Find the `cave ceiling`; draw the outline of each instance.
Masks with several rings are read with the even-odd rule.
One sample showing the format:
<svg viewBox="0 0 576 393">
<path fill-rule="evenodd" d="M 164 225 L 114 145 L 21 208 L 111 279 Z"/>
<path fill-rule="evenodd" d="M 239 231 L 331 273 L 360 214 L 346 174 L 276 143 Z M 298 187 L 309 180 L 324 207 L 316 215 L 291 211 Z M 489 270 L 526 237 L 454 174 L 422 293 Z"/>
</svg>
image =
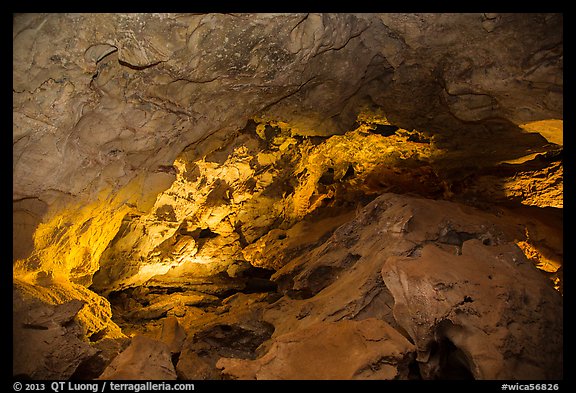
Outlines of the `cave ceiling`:
<svg viewBox="0 0 576 393">
<path fill-rule="evenodd" d="M 438 377 L 429 333 L 420 331 L 412 313 L 428 314 L 427 323 L 460 306 L 450 286 L 441 306 L 429 308 L 405 290 L 401 277 L 411 276 L 421 293 L 453 278 L 439 267 L 444 259 L 454 273 L 518 305 L 523 301 L 502 288 L 514 285 L 514 271 L 503 269 L 498 281 L 478 279 L 503 266 L 476 267 L 478 259 L 526 260 L 517 275 L 546 296 L 526 300 L 559 310 L 557 295 L 562 291 L 563 127 L 563 22 L 561 14 L 13 14 L 13 269 L 17 318 L 42 303 L 51 306 L 49 313 L 79 320 L 80 333 L 95 343 L 103 337 L 118 340 L 158 328 L 159 318 L 173 317 L 199 335 L 178 350 L 183 359 L 170 378 L 218 378 L 218 371 L 234 378 L 280 378 L 281 369 L 293 377 L 323 372 L 318 370 L 299 370 L 292 358 L 323 328 L 362 346 L 372 333 L 394 354 L 394 368 L 384 367 L 373 375 L 361 368 L 383 354 L 374 349 L 348 368 L 335 368 L 323 378 L 408 377 L 407 359 L 421 361 L 420 377 Z M 464 351 L 470 376 L 487 379 L 530 375 L 527 365 L 515 374 L 500 354 L 508 350 L 499 330 L 490 333 L 495 345 L 479 349 L 480 334 L 465 336 L 459 327 L 476 331 L 507 318 L 508 308 L 489 310 L 490 297 L 469 307 L 486 319 L 481 323 L 469 316 L 450 317 L 436 332 Z M 217 306 L 243 316 L 250 301 L 258 305 L 240 334 L 249 331 L 251 351 L 231 346 L 202 363 L 192 355 L 213 338 L 201 328 L 215 320 L 186 311 L 189 307 Z M 33 362 L 14 373 L 42 378 L 70 377 L 79 363 L 51 374 Z M 268 308 L 260 297 L 268 290 L 286 295 Z M 556 367 L 561 361 L 551 355 L 533 367 L 545 379 L 546 361 Z M 68 342 L 83 360 L 98 355 L 75 342 Z M 410 261 L 418 259 L 434 275 L 424 276 Z M 466 302 L 482 294 L 462 284 Z M 549 314 L 543 319 L 556 334 L 561 328 Z M 525 351 L 530 356 L 537 352 L 538 340 Z M 348 305 L 338 292 L 358 299 Z M 377 303 L 395 312 L 374 312 Z M 295 320 L 280 321 L 281 313 L 297 316 Z M 529 330 L 519 332 L 513 339 L 526 339 Z M 331 292 L 337 307 L 322 298 Z M 345 283 L 362 283 L 356 293 Z M 201 363 L 212 368 L 189 373 Z M 247 297 L 244 303 L 234 300 L 237 292 Z M 103 376 L 123 376 L 110 369 Z"/>
</svg>

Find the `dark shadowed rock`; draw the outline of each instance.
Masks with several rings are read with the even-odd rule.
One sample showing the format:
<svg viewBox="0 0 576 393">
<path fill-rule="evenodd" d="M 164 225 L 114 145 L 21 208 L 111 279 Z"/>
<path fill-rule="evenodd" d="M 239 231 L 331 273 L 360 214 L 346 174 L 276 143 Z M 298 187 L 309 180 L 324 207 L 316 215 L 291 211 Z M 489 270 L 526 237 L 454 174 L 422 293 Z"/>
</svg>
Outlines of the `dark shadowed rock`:
<svg viewBox="0 0 576 393">
<path fill-rule="evenodd" d="M 82 362 L 95 355 L 97 351 L 84 340 L 84 331 L 75 319 L 79 311 L 85 306 L 81 300 L 72 300 L 66 303 L 58 305 L 51 305 L 36 299 L 28 299 L 15 290 L 13 294 L 13 303 L 14 307 L 13 322 L 13 375 L 21 378 L 63 380 L 70 378 Z"/>
</svg>

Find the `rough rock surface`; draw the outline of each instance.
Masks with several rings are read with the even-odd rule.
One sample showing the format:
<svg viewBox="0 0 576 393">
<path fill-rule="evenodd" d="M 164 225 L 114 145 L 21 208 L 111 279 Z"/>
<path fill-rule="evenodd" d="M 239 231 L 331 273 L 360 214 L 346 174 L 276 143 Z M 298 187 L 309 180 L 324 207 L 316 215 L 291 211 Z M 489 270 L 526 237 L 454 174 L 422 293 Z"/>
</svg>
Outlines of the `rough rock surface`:
<svg viewBox="0 0 576 393">
<path fill-rule="evenodd" d="M 238 293 L 212 305 L 187 307 L 174 316 L 187 332 L 176 367 L 180 379 L 303 379 L 359 378 L 440 379 L 553 379 L 562 377 L 562 298 L 544 273 L 528 260 L 516 243 L 529 231 L 534 246 L 562 253 L 561 236 L 548 217 L 527 207 L 520 211 L 504 208 L 486 211 L 456 203 L 388 193 L 377 198 L 319 244 L 286 264 L 270 278 L 278 284 L 277 295 Z M 386 353 L 386 345 L 378 345 L 375 353 L 366 348 L 375 343 L 363 335 L 365 325 L 368 331 L 388 332 L 393 342 L 404 350 Z M 346 363 L 340 363 L 335 353 L 346 354 Z"/>
<path fill-rule="evenodd" d="M 89 340 L 94 341 L 108 337 L 113 339 L 125 337 L 118 326 L 112 320 L 112 314 L 110 303 L 107 299 L 80 285 L 71 283 L 66 281 L 55 281 L 48 277 L 43 279 L 41 285 L 32 285 L 26 282 L 15 278 L 13 281 L 13 286 L 14 292 L 19 294 L 14 303 L 19 305 L 15 307 L 35 307 L 36 300 L 53 306 L 79 300 L 84 304 L 77 314 L 75 319 L 82 328 L 83 335 Z M 25 304 L 29 302 L 33 303 L 28 306 Z"/>
<path fill-rule="evenodd" d="M 425 245 L 419 257 L 390 257 L 381 271 L 387 287 L 394 296 L 394 317 L 414 341 L 418 350 L 418 360 L 426 365 L 420 369 L 424 373 L 437 373 L 439 368 L 464 367 L 470 371 L 475 379 L 516 379 L 533 380 L 562 379 L 563 361 L 563 320 L 561 316 L 562 299 L 554 289 L 544 281 L 539 273 L 515 245 L 487 246 L 476 238 L 463 242 L 461 254 L 455 255 L 432 245 Z"/>
<path fill-rule="evenodd" d="M 275 339 L 269 351 L 262 357 L 254 361 L 237 359 L 220 359 L 216 366 L 222 369 L 223 375 L 237 379 L 272 379 L 276 380 L 295 379 L 407 379 L 410 361 L 413 354 L 413 345 L 403 336 L 383 321 L 375 319 L 367 319 L 360 321 L 321 322 L 295 332 L 282 335 Z"/>
<path fill-rule="evenodd" d="M 460 158 L 481 156 L 484 161 L 516 158 L 544 141 L 513 126 L 535 120 L 562 118 L 562 14 L 458 14 L 229 14 L 18 14 L 13 17 L 14 68 L 13 197 L 18 214 L 16 256 L 27 257 L 33 249 L 50 249 L 23 266 L 26 271 L 63 271 L 51 261 L 62 259 L 68 261 L 62 274 L 86 284 L 98 268 L 100 256 L 117 231 L 125 214 L 149 211 L 158 193 L 171 185 L 175 175 L 166 170 L 185 147 L 209 136 L 214 147 L 254 116 L 291 123 L 295 133 L 329 135 L 349 130 L 361 105 L 374 104 L 385 109 L 391 122 L 409 130 L 415 128 L 438 134 L 441 148 L 464 151 Z M 29 241 L 40 222 L 48 223 L 45 234 L 36 234 L 36 244 Z M 487 141 L 486 150 L 479 148 L 476 141 Z M 489 150 L 496 144 L 506 145 L 500 151 Z M 79 244 L 78 251 L 71 252 L 71 244 Z"/>
<path fill-rule="evenodd" d="M 455 203 L 388 194 L 384 194 L 366 206 L 355 219 L 342 226 L 322 245 L 287 264 L 272 276 L 285 296 L 264 309 L 263 318 L 275 326 L 273 339 L 324 321 L 359 320 L 378 317 L 416 342 L 423 377 L 430 379 L 447 377 L 446 363 L 439 365 L 440 357 L 448 356 L 446 344 L 430 359 L 435 343 L 446 337 L 461 351 L 466 354 L 468 361 L 459 377 L 468 376 L 479 378 L 558 378 L 562 369 L 562 298 L 515 244 L 529 226 L 534 232 L 549 233 L 551 249 L 560 234 L 549 230 L 547 222 L 533 216 L 521 215 L 504 208 L 496 212 L 485 212 Z M 434 249 L 436 258 L 426 258 Z M 499 356 L 501 363 L 495 365 L 493 359 Z M 442 336 L 444 330 L 452 332 L 447 336 Z"/>
<path fill-rule="evenodd" d="M 86 359 L 77 367 L 75 373 L 69 378 L 72 380 L 88 380 L 97 379 L 117 356 L 122 352 L 130 345 L 131 339 L 127 338 L 103 338 L 89 344 L 97 351 L 94 355 Z"/>
<path fill-rule="evenodd" d="M 183 345 L 176 369 L 180 379 L 223 379 L 222 373 L 215 366 L 220 357 L 242 359 L 254 359 L 261 354 L 259 350 L 260 345 L 270 339 L 274 330 L 273 326 L 262 319 L 262 309 L 267 303 L 265 294 L 252 294 L 248 295 L 238 293 L 224 300 L 221 306 L 190 318 L 184 317 L 183 322 L 187 328 L 187 338 Z"/>
<path fill-rule="evenodd" d="M 21 378 L 63 380 L 70 378 L 75 372 L 79 365 L 96 354 L 96 350 L 89 345 L 84 339 L 84 331 L 75 319 L 79 311 L 85 306 L 81 300 L 74 300 L 58 305 L 51 305 L 36 299 L 23 300 L 25 296 L 17 290 L 13 291 L 13 303 L 14 307 L 13 320 L 13 375 Z"/>
<path fill-rule="evenodd" d="M 175 317 L 167 317 L 164 321 L 162 327 L 161 334 L 160 332 L 159 340 L 167 344 L 171 354 L 176 354 L 180 353 L 183 343 L 186 337 L 186 333 Z"/>
<path fill-rule="evenodd" d="M 186 150 L 175 163 L 177 174 L 175 183 L 159 196 L 151 212 L 145 215 L 125 217 L 117 235 L 101 257 L 100 268 L 93 278 L 93 288 L 103 292 L 142 283 L 152 276 L 208 276 L 223 272 L 237 278 L 249 265 L 277 270 L 286 259 L 311 247 L 336 228 L 351 218 L 358 203 L 386 190 L 412 192 L 429 196 L 442 195 L 442 186 L 428 161 L 432 150 L 429 142 L 409 140 L 419 133 L 404 130 L 385 136 L 375 133 L 378 124 L 363 125 L 346 134 L 312 140 L 292 136 L 289 130 L 267 124 L 253 124 L 230 141 L 202 159 L 191 161 L 192 153 Z"/>
<path fill-rule="evenodd" d="M 115 321 L 127 332 L 165 338 L 155 355 L 174 361 L 179 378 L 223 378 L 218 359 L 239 357 L 237 372 L 256 378 L 254 366 L 267 355 L 272 367 L 291 360 L 281 338 L 326 325 L 358 333 L 356 327 L 373 317 L 416 343 L 423 378 L 447 377 L 446 363 L 467 377 L 555 377 L 559 359 L 550 354 L 559 347 L 561 307 L 544 288 L 549 278 L 562 291 L 562 219 L 563 15 L 551 14 L 13 14 L 13 264 L 16 310 L 46 309 L 63 311 L 75 304 L 85 304 L 62 325 L 57 322 L 31 329 L 18 315 L 14 337 L 31 337 L 17 345 L 23 357 L 13 374 L 42 378 L 97 377 L 127 341 Z M 437 247 L 455 260 L 475 261 L 466 251 L 480 240 L 489 266 L 499 257 L 491 251 L 518 247 L 541 271 L 540 293 L 517 305 L 554 326 L 554 337 L 541 360 L 532 359 L 545 341 L 538 318 L 505 334 L 494 325 L 478 327 L 472 316 L 461 315 L 439 325 L 427 318 L 432 333 L 415 330 L 412 319 L 401 314 L 402 307 L 414 308 L 413 299 L 400 296 L 394 276 L 382 274 L 385 260 L 399 272 Z M 510 312 L 506 305 L 487 313 L 465 285 L 426 312 L 429 317 L 468 296 L 475 299 L 464 306 L 503 324 Z M 481 352 L 462 335 L 460 327 L 488 329 L 492 346 Z M 519 274 L 528 282 L 493 292 L 514 299 L 537 279 L 535 273 Z M 42 343 L 38 357 L 27 363 L 34 341 L 49 334 L 68 355 Z M 391 368 L 375 366 L 361 378 L 395 374 Z M 530 340 L 523 353 L 510 353 L 510 343 Z M 399 378 L 407 377 L 399 358 L 393 359 Z M 502 359 L 499 365 L 482 363 L 484 355 Z M 169 363 L 159 374 L 177 375 Z M 358 368 L 341 374 L 353 377 Z M 124 370 L 135 378 L 139 370 Z"/>
<path fill-rule="evenodd" d="M 518 211 L 504 207 L 487 211 L 451 202 L 387 193 L 375 199 L 327 238 L 284 265 L 270 279 L 277 283 L 278 293 L 238 293 L 206 303 L 182 304 L 153 315 L 142 304 L 164 304 L 176 286 L 175 278 L 154 278 L 152 286 L 121 292 L 124 310 L 114 308 L 118 318 L 129 316 L 131 330 L 148 336 L 133 339 L 131 346 L 114 359 L 100 378 L 153 378 L 208 379 L 350 379 L 474 378 L 483 379 L 553 379 L 562 377 L 562 298 L 544 273 L 528 260 L 516 243 L 530 232 L 533 247 L 546 248 L 553 256 L 562 251 L 561 237 L 547 215 L 529 213 L 533 207 Z M 141 351 L 150 351 L 166 365 L 158 370 L 141 362 L 145 357 Z M 205 286 L 218 294 L 219 287 L 205 281 Z M 346 362 L 340 360 L 345 352 Z"/>
<path fill-rule="evenodd" d="M 176 375 L 172 361 L 169 346 L 163 342 L 144 336 L 134 336 L 130 345 L 113 360 L 100 376 L 99 379 L 128 380 L 172 380 L 176 379 Z"/>
</svg>

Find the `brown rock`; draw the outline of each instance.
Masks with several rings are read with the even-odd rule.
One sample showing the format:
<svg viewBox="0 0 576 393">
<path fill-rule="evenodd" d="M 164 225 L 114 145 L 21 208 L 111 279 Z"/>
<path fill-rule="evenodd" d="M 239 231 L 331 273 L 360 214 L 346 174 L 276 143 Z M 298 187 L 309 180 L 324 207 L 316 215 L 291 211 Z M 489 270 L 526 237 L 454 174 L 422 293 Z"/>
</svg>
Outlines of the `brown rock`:
<svg viewBox="0 0 576 393">
<path fill-rule="evenodd" d="M 139 335 L 132 338 L 131 344 L 113 360 L 98 379 L 153 380 L 176 380 L 176 374 L 171 357 L 170 348 L 163 342 L 144 336 Z"/>
<path fill-rule="evenodd" d="M 376 319 L 367 319 L 360 321 L 321 322 L 304 329 L 282 335 L 273 340 L 269 351 L 259 359 L 248 360 L 221 358 L 216 365 L 226 376 L 237 379 L 385 379 L 406 378 L 408 374 L 408 365 L 413 355 L 414 347 L 400 334 L 386 323 Z"/>
<path fill-rule="evenodd" d="M 221 371 L 214 366 L 220 357 L 247 359 L 255 359 L 259 354 L 261 344 L 269 340 L 274 330 L 273 326 L 262 319 L 262 308 L 267 304 L 261 294 L 247 295 L 238 293 L 228 298 L 223 302 L 223 306 L 211 313 L 192 321 L 187 327 L 188 335 L 183 345 L 176 369 L 180 379 L 223 379 Z"/>
<path fill-rule="evenodd" d="M 529 137 L 514 125 L 534 120 L 562 118 L 563 19 L 561 14 L 504 14 L 488 19 L 482 14 L 201 14 L 117 14 L 16 14 L 13 19 L 13 120 L 13 169 L 15 210 L 22 211 L 22 200 L 36 199 L 47 205 L 34 212 L 40 216 L 15 215 L 18 236 L 27 239 L 14 256 L 29 256 L 32 243 L 51 252 L 34 254 L 41 260 L 28 267 L 35 272 L 56 270 L 53 260 L 67 260 L 65 275 L 87 287 L 99 266 L 101 253 L 114 238 L 126 213 L 148 213 L 159 193 L 172 183 L 175 174 L 163 172 L 188 145 L 197 159 L 207 154 L 198 141 L 219 148 L 225 139 L 255 116 L 289 123 L 294 135 L 331 135 L 349 131 L 362 105 L 385 107 L 390 122 L 408 129 L 418 128 L 434 134 L 439 148 L 464 152 L 448 160 L 460 167 L 475 160 L 474 151 L 485 161 L 512 159 L 547 142 L 543 139 Z M 44 241 L 31 243 L 29 238 L 37 223 L 51 221 Z M 476 140 L 488 140 L 486 149 L 480 149 Z M 498 22 L 486 32 L 485 20 Z M 81 252 L 71 249 L 71 244 L 86 248 Z M 138 266 L 126 266 L 126 270 L 138 271 Z M 240 251 L 231 246 L 230 254 Z"/>
<path fill-rule="evenodd" d="M 161 330 L 159 340 L 167 344 L 172 354 L 180 353 L 183 343 L 186 337 L 186 332 L 179 323 L 177 317 L 170 316 L 164 319 Z"/>
<path fill-rule="evenodd" d="M 13 375 L 21 378 L 63 380 L 70 378 L 81 363 L 95 355 L 97 351 L 84 341 L 84 332 L 81 326 L 75 318 L 80 310 L 84 307 L 84 303 L 78 300 L 74 300 L 58 305 L 51 305 L 36 299 L 27 299 L 15 290 L 13 301 L 14 306 L 13 323 Z"/>
<path fill-rule="evenodd" d="M 517 166 L 517 160 L 544 154 L 560 141 L 561 125 L 546 130 L 520 128 L 526 122 L 563 118 L 563 15 L 558 14 L 67 14 L 49 13 L 13 15 L 13 124 L 14 278 L 28 284 L 29 293 L 46 303 L 86 302 L 77 313 L 61 310 L 68 322 L 47 318 L 36 333 L 25 323 L 15 322 L 15 337 L 61 336 L 62 328 L 78 325 L 81 332 L 56 343 L 84 361 L 85 341 L 109 334 L 122 335 L 111 320 L 110 303 L 87 288 L 106 294 L 139 285 L 154 285 L 152 278 L 171 295 L 173 288 L 208 286 L 211 297 L 181 296 L 176 308 L 163 298 L 130 315 L 137 321 L 173 314 L 184 316 L 189 304 L 204 306 L 248 286 L 234 280 L 201 284 L 194 282 L 225 272 L 237 277 L 236 267 L 247 262 L 274 269 L 284 297 L 261 313 L 266 323 L 274 324 L 276 338 L 324 322 L 378 318 L 401 330 L 390 309 L 394 301 L 380 274 L 383 262 L 390 257 L 419 257 L 431 242 L 456 259 L 472 238 L 498 248 L 524 239 L 537 260 L 540 254 L 560 266 L 561 246 L 546 249 L 547 236 L 540 240 L 524 220 L 464 209 L 461 205 L 387 195 L 361 211 L 366 196 L 392 191 L 447 198 L 456 191 L 448 188 L 459 179 L 470 179 L 471 199 L 481 192 L 488 201 L 516 201 L 538 206 L 562 207 L 562 157 L 546 159 L 542 165 Z M 381 147 L 374 140 L 392 141 L 392 135 L 358 133 L 355 139 L 367 141 L 373 153 L 337 160 L 358 150 L 350 140 L 340 145 L 362 108 L 383 109 L 390 128 L 421 129 L 422 135 Z M 54 355 L 55 346 L 39 346 L 40 354 L 27 364 L 31 351 L 22 344 L 21 374 L 69 376 L 77 362 L 64 355 Z M 352 211 L 358 203 L 359 218 L 342 226 L 339 220 L 321 223 L 311 215 L 321 208 L 338 206 Z M 510 174 L 474 178 L 478 169 L 514 165 Z M 547 361 L 555 370 L 558 359 L 535 360 L 532 346 L 520 358 L 536 365 L 535 376 Z M 239 333 L 257 332 L 253 347 L 271 332 L 262 324 Z M 221 338 L 222 326 L 240 326 L 223 322 L 200 338 Z M 337 136 L 334 151 L 318 147 L 327 136 Z M 498 367 L 472 371 L 473 375 L 499 374 Z M 456 346 L 453 331 L 440 345 Z M 544 310 L 527 307 L 540 319 Z M 58 365 L 39 364 L 52 356 Z M 517 375 L 526 375 L 528 368 L 521 366 Z M 429 366 L 426 376 L 437 375 Z M 381 168 L 367 176 L 375 164 Z"/>
<path fill-rule="evenodd" d="M 271 341 L 264 344 L 267 348 L 280 336 L 296 332 L 322 322 L 378 318 L 414 340 L 419 352 L 419 365 L 423 378 L 523 378 L 530 372 L 543 378 L 555 378 L 562 362 L 562 353 L 561 298 L 544 275 L 529 262 L 515 244 L 530 227 L 532 241 L 547 239 L 547 249 L 561 249 L 554 226 L 526 208 L 516 211 L 503 209 L 494 214 L 455 203 L 390 194 L 383 194 L 360 211 L 355 219 L 337 229 L 325 243 L 293 260 L 273 275 L 284 296 L 264 309 L 263 318 L 275 326 L 275 333 Z M 506 327 L 517 319 L 523 328 L 507 333 Z M 500 365 L 482 361 L 484 355 L 500 359 Z M 478 341 L 482 331 L 495 333 L 486 333 L 485 341 Z M 473 349 L 460 349 L 472 342 Z M 515 316 L 515 309 L 522 310 L 522 315 Z M 483 347 L 477 342 L 492 342 Z M 546 345 L 543 356 L 538 353 Z M 523 295 L 528 303 L 522 303 Z"/>
<path fill-rule="evenodd" d="M 468 370 L 475 379 L 562 379 L 563 347 L 562 296 L 550 286 L 515 245 L 489 246 L 474 238 L 463 243 L 461 255 L 455 255 L 432 245 L 425 245 L 417 258 L 389 257 L 382 270 L 384 281 L 395 298 L 394 317 L 414 341 L 418 350 L 418 361 L 422 363 L 421 370 L 425 378 L 441 377 L 450 378 L 456 370 Z"/>
</svg>

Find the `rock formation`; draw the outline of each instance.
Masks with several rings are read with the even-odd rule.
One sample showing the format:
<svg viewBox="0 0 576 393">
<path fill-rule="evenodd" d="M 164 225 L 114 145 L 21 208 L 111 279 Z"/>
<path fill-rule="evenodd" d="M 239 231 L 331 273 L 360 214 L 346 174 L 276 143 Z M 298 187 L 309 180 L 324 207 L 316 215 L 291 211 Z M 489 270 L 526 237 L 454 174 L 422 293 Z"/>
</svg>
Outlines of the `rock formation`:
<svg viewBox="0 0 576 393">
<path fill-rule="evenodd" d="M 13 14 L 13 376 L 41 379 L 452 379 L 557 379 L 562 377 L 563 139 L 563 16 L 554 14 Z M 347 353 L 348 362 L 337 360 L 340 353 Z"/>
<path fill-rule="evenodd" d="M 154 380 L 169 380 L 176 379 L 174 367 L 171 360 L 170 349 L 166 343 L 143 336 L 136 336 L 132 338 L 131 343 L 123 352 L 116 357 L 100 376 L 100 379 L 127 380 L 151 379 Z"/>
<path fill-rule="evenodd" d="M 398 377 L 407 377 L 410 357 L 413 356 L 413 345 L 405 338 L 383 321 L 376 319 L 366 319 L 361 321 L 321 322 L 295 332 L 288 333 L 277 338 L 265 355 L 254 361 L 222 358 L 216 366 L 223 369 L 223 374 L 241 379 L 392 379 Z"/>
</svg>

